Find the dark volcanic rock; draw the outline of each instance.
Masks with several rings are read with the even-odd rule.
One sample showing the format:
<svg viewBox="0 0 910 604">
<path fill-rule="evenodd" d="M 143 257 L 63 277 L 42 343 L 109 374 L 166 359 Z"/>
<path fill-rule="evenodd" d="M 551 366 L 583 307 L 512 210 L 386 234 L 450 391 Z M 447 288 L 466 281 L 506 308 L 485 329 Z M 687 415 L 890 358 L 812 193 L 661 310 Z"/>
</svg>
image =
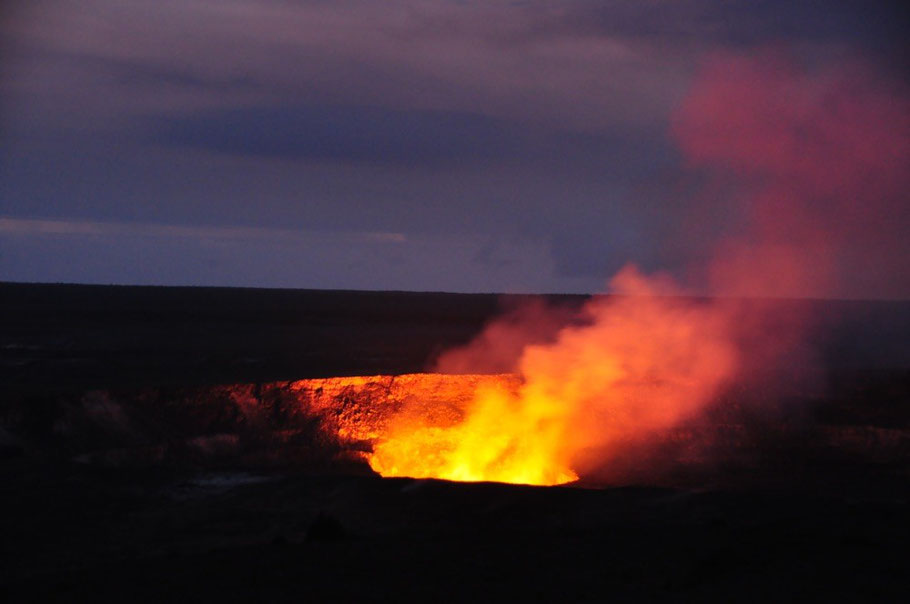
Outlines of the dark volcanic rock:
<svg viewBox="0 0 910 604">
<path fill-rule="evenodd" d="M 310 524 L 306 534 L 306 541 L 334 541 L 346 538 L 348 534 L 341 522 L 333 516 L 321 510 Z"/>
</svg>

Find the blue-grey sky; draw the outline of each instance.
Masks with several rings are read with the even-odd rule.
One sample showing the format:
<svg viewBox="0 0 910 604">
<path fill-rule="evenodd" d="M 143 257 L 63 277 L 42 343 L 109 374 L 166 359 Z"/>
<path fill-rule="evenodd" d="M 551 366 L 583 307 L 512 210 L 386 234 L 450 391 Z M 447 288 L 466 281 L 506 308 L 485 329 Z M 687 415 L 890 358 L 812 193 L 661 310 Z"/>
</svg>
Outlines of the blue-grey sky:
<svg viewBox="0 0 910 604">
<path fill-rule="evenodd" d="M 715 238 L 741 218 L 721 200 L 707 215 L 691 212 L 707 198 L 742 195 L 735 174 L 713 179 L 694 167 L 672 134 L 674 117 L 690 95 L 701 66 L 713 56 L 761 53 L 772 47 L 793 57 L 810 73 L 850 62 L 875 70 L 877 80 L 903 89 L 907 58 L 907 20 L 898 2 L 747 0 L 482 1 L 426 0 L 12 0 L 0 9 L 0 280 L 324 288 L 531 292 L 595 292 L 626 262 L 683 276 L 712 253 Z M 910 295 L 905 263 L 894 256 L 910 249 L 888 247 L 873 278 L 849 248 L 840 252 L 867 277 L 844 280 L 835 295 L 883 297 Z"/>
</svg>

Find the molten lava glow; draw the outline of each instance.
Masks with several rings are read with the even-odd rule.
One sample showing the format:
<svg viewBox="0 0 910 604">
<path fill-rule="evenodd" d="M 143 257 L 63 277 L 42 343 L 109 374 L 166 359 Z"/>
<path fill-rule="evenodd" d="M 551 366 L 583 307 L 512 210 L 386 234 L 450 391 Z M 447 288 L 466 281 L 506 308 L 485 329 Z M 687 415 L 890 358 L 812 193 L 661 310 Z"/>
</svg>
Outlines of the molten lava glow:
<svg viewBox="0 0 910 604">
<path fill-rule="evenodd" d="M 576 480 L 586 469 L 621 454 L 624 446 L 640 443 L 696 413 L 713 397 L 735 369 L 737 357 L 730 333 L 731 313 L 720 303 L 698 303 L 675 297 L 672 285 L 664 279 L 647 279 L 631 268 L 616 275 L 611 287 L 625 295 L 592 300 L 584 309 L 585 325 L 564 328 L 551 344 L 528 346 L 519 361 L 520 384 L 513 389 L 494 382 L 478 385 L 461 421 L 444 425 L 427 421 L 424 414 L 410 412 L 406 405 L 392 417 L 375 443 L 368 463 L 383 476 L 429 477 L 463 481 L 491 481 L 544 485 L 560 484 Z"/>
</svg>

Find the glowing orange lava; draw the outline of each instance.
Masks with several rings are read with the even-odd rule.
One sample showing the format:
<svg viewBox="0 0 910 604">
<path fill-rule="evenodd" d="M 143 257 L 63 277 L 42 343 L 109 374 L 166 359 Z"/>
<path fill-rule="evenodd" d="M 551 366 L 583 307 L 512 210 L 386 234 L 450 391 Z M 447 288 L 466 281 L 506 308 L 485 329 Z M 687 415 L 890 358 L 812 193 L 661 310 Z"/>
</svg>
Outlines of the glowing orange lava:
<svg viewBox="0 0 910 604">
<path fill-rule="evenodd" d="M 578 479 L 559 450 L 564 437 L 560 406 L 547 399 L 530 400 L 499 384 L 484 384 L 474 392 L 472 401 L 463 420 L 451 426 L 427 425 L 406 414 L 392 422 L 389 433 L 375 446 L 369 461 L 372 468 L 383 476 L 408 476 L 420 478 L 437 478 L 461 481 L 491 481 L 526 484 L 551 485 L 569 482 Z"/>
</svg>

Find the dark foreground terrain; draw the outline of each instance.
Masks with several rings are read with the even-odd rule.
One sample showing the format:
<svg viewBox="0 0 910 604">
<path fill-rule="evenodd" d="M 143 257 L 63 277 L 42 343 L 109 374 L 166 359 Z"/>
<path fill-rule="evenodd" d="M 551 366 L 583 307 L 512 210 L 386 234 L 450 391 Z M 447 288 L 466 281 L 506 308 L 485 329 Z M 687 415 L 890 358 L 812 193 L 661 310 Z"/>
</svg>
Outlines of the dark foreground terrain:
<svg viewBox="0 0 910 604">
<path fill-rule="evenodd" d="M 4 570 L 5 600 L 166 601 L 648 601 L 658 599 L 702 601 L 905 601 L 908 527 L 906 496 L 893 499 L 850 498 L 768 490 L 704 491 L 635 487 L 594 490 L 333 476 L 206 474 L 184 479 L 149 471 L 104 471 L 30 466 L 4 483 L 3 496 L 11 500 L 3 521 L 8 562 Z"/>
<path fill-rule="evenodd" d="M 327 438 L 320 419 L 299 413 L 285 381 L 311 377 L 407 373 L 425 370 L 443 349 L 470 339 L 504 304 L 498 296 L 21 285 L 0 285 L 0 599 L 7 601 L 619 601 L 906 601 L 910 507 L 910 305 L 904 303 L 806 302 L 817 321 L 824 387 L 790 395 L 798 412 L 759 418 L 718 410 L 716 425 L 692 426 L 668 436 L 667 452 L 684 452 L 687 439 L 715 438 L 710 456 L 669 466 L 664 473 L 621 485 L 588 484 L 551 488 L 378 478 L 354 452 Z M 559 297 L 558 304 L 579 305 L 580 297 Z"/>
</svg>

